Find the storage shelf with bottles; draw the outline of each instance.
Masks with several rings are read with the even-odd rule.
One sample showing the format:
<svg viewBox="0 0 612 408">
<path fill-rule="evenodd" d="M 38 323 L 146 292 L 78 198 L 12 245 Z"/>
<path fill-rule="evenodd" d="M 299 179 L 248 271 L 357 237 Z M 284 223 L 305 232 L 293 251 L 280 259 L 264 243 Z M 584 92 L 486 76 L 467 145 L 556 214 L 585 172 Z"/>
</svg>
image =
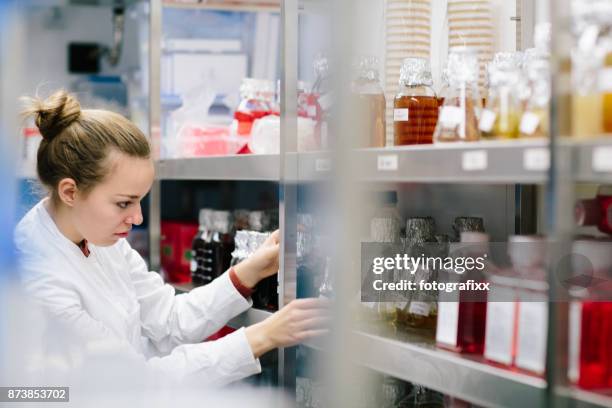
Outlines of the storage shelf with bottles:
<svg viewBox="0 0 612 408">
<path fill-rule="evenodd" d="M 508 407 L 543 406 L 546 383 L 544 379 L 530 374 L 509 370 L 489 364 L 483 357 L 472 357 L 468 355 L 458 354 L 436 348 L 435 343 L 426 337 L 406 332 L 397 332 L 374 330 L 368 327 L 368 331 L 354 331 L 350 340 L 359 352 L 355 353 L 354 362 L 388 375 L 411 382 L 484 406 L 504 406 Z M 324 352 L 327 345 L 323 340 L 307 342 L 307 346 Z"/>
</svg>

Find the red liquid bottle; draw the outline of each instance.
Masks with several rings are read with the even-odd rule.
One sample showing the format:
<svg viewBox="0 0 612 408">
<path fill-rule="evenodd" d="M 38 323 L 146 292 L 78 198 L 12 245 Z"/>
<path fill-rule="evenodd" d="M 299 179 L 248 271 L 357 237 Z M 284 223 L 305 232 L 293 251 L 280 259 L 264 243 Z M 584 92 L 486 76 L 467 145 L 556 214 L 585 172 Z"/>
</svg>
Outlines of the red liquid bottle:
<svg viewBox="0 0 612 408">
<path fill-rule="evenodd" d="M 587 258 L 588 262 L 575 262 L 574 269 L 576 283 L 581 282 L 580 286 L 573 288 L 571 292 L 574 296 L 574 301 L 570 304 L 569 335 L 569 365 L 568 378 L 582 388 L 588 389 L 607 388 L 612 385 L 612 329 L 612 291 L 609 281 L 599 278 L 607 275 L 612 269 L 612 240 L 592 239 L 590 240 L 577 240 L 573 246 L 573 253 Z M 587 283 L 582 282 L 585 276 L 589 279 Z M 581 264 L 588 265 L 584 270 Z"/>
<path fill-rule="evenodd" d="M 487 297 L 486 292 L 474 290 L 472 291 L 462 291 L 458 294 L 450 294 L 454 299 L 440 295 L 438 310 L 438 320 L 436 336 L 437 346 L 463 353 L 469 353 L 482 354 L 484 350 L 487 306 Z M 478 232 L 461 232 L 461 243 L 466 245 L 461 249 L 454 243 L 450 253 L 456 255 L 458 251 L 465 252 L 465 256 L 476 258 L 484 256 L 488 251 L 489 235 Z M 485 282 L 484 271 L 474 270 L 455 275 L 462 283 L 471 280 Z"/>
</svg>

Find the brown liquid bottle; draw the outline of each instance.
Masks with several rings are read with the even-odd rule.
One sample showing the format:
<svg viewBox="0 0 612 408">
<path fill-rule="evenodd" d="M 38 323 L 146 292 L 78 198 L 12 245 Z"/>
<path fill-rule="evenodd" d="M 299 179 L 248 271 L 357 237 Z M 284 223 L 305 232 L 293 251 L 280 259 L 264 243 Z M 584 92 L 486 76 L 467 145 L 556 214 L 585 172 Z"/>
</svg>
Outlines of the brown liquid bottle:
<svg viewBox="0 0 612 408">
<path fill-rule="evenodd" d="M 433 142 L 433 135 L 438 117 L 439 102 L 432 88 L 431 71 L 427 60 L 420 58 L 406 58 L 403 62 L 400 77 L 400 88 L 394 100 L 394 145 L 429 144 Z"/>
<path fill-rule="evenodd" d="M 359 127 L 361 131 L 359 143 L 359 147 L 385 147 L 386 137 L 386 103 L 384 93 L 380 84 L 378 66 L 378 59 L 374 57 L 363 57 L 359 63 L 357 75 L 352 85 L 352 90 L 355 97 L 355 117 L 362 122 Z"/>
</svg>

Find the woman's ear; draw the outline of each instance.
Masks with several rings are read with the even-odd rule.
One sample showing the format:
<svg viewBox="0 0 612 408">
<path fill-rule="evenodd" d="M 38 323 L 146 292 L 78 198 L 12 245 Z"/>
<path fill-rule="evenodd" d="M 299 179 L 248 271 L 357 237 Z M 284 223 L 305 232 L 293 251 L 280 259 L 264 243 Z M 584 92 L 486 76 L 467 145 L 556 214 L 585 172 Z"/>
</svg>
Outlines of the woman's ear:
<svg viewBox="0 0 612 408">
<path fill-rule="evenodd" d="M 70 207 L 74 205 L 76 198 L 78 190 L 76 183 L 73 178 L 63 178 L 58 184 L 58 188 L 57 190 L 59 198 L 63 203 Z"/>
</svg>

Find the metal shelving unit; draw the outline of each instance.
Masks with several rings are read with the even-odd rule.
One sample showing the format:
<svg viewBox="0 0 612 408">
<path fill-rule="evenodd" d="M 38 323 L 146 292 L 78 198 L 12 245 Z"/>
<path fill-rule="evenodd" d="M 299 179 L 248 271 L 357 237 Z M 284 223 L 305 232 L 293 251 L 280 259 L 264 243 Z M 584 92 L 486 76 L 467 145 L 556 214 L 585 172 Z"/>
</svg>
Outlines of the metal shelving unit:
<svg viewBox="0 0 612 408">
<path fill-rule="evenodd" d="M 559 189 L 557 176 L 562 173 L 564 182 L 612 182 L 612 136 L 590 141 L 559 140 L 557 130 L 553 128 L 554 142 L 544 140 L 484 141 L 466 144 L 430 145 L 358 150 L 350 153 L 351 160 L 359 164 L 355 181 L 394 183 L 523 184 L 541 185 L 550 202 L 566 199 L 565 190 Z M 288 0 L 209 1 L 203 4 L 173 4 L 160 0 L 152 0 L 152 45 L 161 39 L 160 12 L 161 6 L 243 10 L 276 9 L 280 7 L 283 38 L 281 48 L 281 91 L 283 103 L 281 118 L 281 155 L 247 155 L 161 160 L 156 163 L 157 180 L 252 180 L 275 181 L 279 183 L 281 230 L 286 238 L 281 244 L 281 269 L 279 273 L 279 306 L 295 297 L 296 259 L 295 241 L 296 231 L 297 194 L 295 185 L 334 178 L 337 169 L 336 154 L 329 152 L 295 153 L 297 129 L 296 107 L 298 11 L 312 2 Z M 612 396 L 565 387 L 562 381 L 553 381 L 491 365 L 482 358 L 457 354 L 436 348 L 432 341 L 415 335 L 361 330 L 352 332 L 344 341 L 351 343 L 350 362 L 487 407 L 509 406 L 524 407 L 551 405 L 553 399 L 560 397 L 577 407 L 612 406 Z M 288 348 L 279 353 L 280 384 L 295 389 L 295 354 Z M 270 312 L 252 309 L 230 321 L 230 327 L 239 327 L 259 322 L 270 316 Z M 152 106 L 152 134 L 159 141 L 159 108 L 157 100 Z M 159 186 L 153 189 L 152 223 L 159 223 Z M 325 338 L 308 342 L 307 346 L 323 351 L 331 351 Z M 556 221 L 566 216 L 565 208 L 551 215 L 551 220 Z M 151 65 L 159 56 L 159 43 L 152 51 Z M 159 69 L 151 70 L 154 83 L 159 78 Z M 563 170 L 558 169 L 559 161 L 563 162 Z M 191 287 L 177 287 L 186 292 Z M 160 243 L 153 238 L 153 245 Z"/>
<path fill-rule="evenodd" d="M 394 377 L 464 399 L 486 407 L 512 407 L 541 406 L 545 400 L 546 383 L 544 379 L 531 375 L 494 366 L 488 363 L 481 357 L 472 357 L 438 349 L 431 340 L 417 334 L 401 333 L 380 335 L 369 330 L 353 332 L 350 341 L 355 343 L 355 350 L 359 351 L 353 361 L 357 364 Z M 307 343 L 308 347 L 325 352 L 326 348 L 325 339 Z"/>
<path fill-rule="evenodd" d="M 275 181 L 279 181 L 279 155 L 234 155 L 232 156 L 161 160 L 156 163 L 156 174 L 158 179 L 163 180 L 252 180 Z"/>
</svg>

